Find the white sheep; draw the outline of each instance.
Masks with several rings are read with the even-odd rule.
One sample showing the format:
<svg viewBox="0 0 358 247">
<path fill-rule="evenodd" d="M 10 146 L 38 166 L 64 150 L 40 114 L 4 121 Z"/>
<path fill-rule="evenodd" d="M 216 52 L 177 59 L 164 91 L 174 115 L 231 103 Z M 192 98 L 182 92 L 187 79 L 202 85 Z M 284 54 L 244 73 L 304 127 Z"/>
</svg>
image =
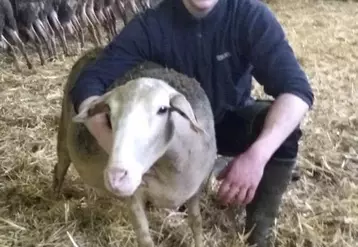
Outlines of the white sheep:
<svg viewBox="0 0 358 247">
<path fill-rule="evenodd" d="M 68 94 L 83 66 L 94 60 L 102 49 L 93 49 L 79 59 L 72 69 L 64 90 L 61 118 L 58 134 L 58 162 L 55 167 L 53 184 L 55 192 L 59 193 L 67 170 L 71 162 L 85 183 L 97 189 L 109 192 L 113 195 L 126 201 L 131 211 L 132 224 L 140 247 L 154 246 L 144 209 L 144 205 L 148 200 L 155 206 L 176 209 L 186 202 L 188 210 L 188 220 L 194 236 L 195 247 L 203 247 L 202 224 L 199 202 L 201 192 L 213 168 L 217 152 L 213 116 L 209 100 L 197 81 L 173 70 L 161 68 L 141 69 L 136 68 L 116 82 L 116 86 L 76 115 L 71 104 Z M 112 152 L 108 155 L 98 144 L 82 122 L 100 112 L 108 112 L 114 138 Z"/>
</svg>

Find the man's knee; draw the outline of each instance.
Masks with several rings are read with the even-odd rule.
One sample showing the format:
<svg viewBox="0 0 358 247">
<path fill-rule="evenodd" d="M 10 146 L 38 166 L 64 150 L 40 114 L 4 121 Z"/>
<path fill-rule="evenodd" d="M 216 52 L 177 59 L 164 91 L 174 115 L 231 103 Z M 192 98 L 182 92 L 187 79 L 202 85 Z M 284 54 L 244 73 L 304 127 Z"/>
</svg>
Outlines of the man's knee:
<svg viewBox="0 0 358 247">
<path fill-rule="evenodd" d="M 273 158 L 282 159 L 296 159 L 297 157 L 298 152 L 299 148 L 299 140 L 301 139 L 302 133 L 301 129 L 298 126 L 286 139 L 276 151 L 273 156 Z"/>
<path fill-rule="evenodd" d="M 292 160 L 297 158 L 297 156 L 299 148 L 299 142 L 302 136 L 302 131 L 299 126 L 286 138 L 286 139 L 276 151 L 273 156 L 274 159 L 287 159 Z"/>
</svg>

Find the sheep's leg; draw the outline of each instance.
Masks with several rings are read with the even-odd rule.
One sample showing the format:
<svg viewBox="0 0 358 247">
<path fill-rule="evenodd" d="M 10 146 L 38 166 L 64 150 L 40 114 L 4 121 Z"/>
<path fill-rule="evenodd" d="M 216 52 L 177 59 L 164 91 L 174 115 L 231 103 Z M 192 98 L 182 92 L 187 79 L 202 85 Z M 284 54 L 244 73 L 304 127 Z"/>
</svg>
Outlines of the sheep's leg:
<svg viewBox="0 0 358 247">
<path fill-rule="evenodd" d="M 114 13 L 113 6 L 108 10 L 108 14 L 109 13 L 111 20 L 113 36 L 116 36 L 117 34 L 117 22 L 116 17 Z"/>
<path fill-rule="evenodd" d="M 41 66 L 45 64 L 44 54 L 43 53 L 41 41 L 36 32 L 33 26 L 31 24 L 31 27 L 27 28 L 25 28 L 25 32 L 26 32 L 32 42 L 33 42 L 38 53 L 39 54 Z"/>
<path fill-rule="evenodd" d="M 115 3 L 115 7 L 117 12 L 122 19 L 123 21 L 124 26 L 128 24 L 129 21 L 128 20 L 127 13 L 126 15 L 125 10 L 123 2 L 120 0 L 116 0 Z"/>
<path fill-rule="evenodd" d="M 137 237 L 138 245 L 140 247 L 153 247 L 155 246 L 153 241 L 150 235 L 149 229 L 149 225 L 144 209 L 144 203 L 140 195 L 136 194 L 129 199 L 128 198 L 128 203 L 130 210 L 129 209 L 132 224 Z"/>
<path fill-rule="evenodd" d="M 71 25 L 74 31 L 74 35 L 77 42 L 78 41 L 79 43 L 77 49 L 78 52 L 80 50 L 82 46 L 81 43 L 81 39 L 79 31 L 77 27 L 73 18 L 74 17 L 76 16 L 73 16 L 70 21 L 70 25 Z"/>
<path fill-rule="evenodd" d="M 16 31 L 7 27 L 5 27 L 5 30 L 7 33 L 16 44 L 16 45 L 20 50 L 26 61 L 28 69 L 32 69 L 33 67 L 32 63 L 31 63 L 26 51 L 24 43 L 23 43 L 18 34 Z"/>
<path fill-rule="evenodd" d="M 100 45 L 100 43 L 93 24 L 90 20 L 86 12 L 86 6 L 85 6 L 81 9 L 80 18 L 81 20 L 84 25 L 85 26 L 87 27 L 94 41 L 96 47 L 99 47 Z"/>
<path fill-rule="evenodd" d="M 88 24 L 88 29 L 94 40 L 95 46 L 97 47 L 101 46 L 101 43 L 99 37 L 96 32 L 95 25 L 91 22 L 90 18 L 86 15 L 86 19 Z"/>
<path fill-rule="evenodd" d="M 78 36 L 80 41 L 81 47 L 82 48 L 84 48 L 84 34 L 81 26 L 77 17 L 77 16 L 74 15 L 72 19 L 73 24 L 77 31 Z"/>
<path fill-rule="evenodd" d="M 75 32 L 74 28 L 75 29 L 71 21 L 67 21 L 69 22 L 63 23 L 64 30 L 65 29 L 72 37 L 73 38 L 78 41 L 79 41 L 77 35 L 76 37 Z M 73 55 L 75 55 L 74 53 Z"/>
<path fill-rule="evenodd" d="M 101 34 L 99 28 L 100 23 L 94 12 L 93 8 L 89 8 L 87 12 L 87 15 L 89 19 L 89 22 L 92 23 L 94 29 L 93 31 L 95 32 L 98 39 L 99 45 L 102 45 L 102 40 L 100 38 Z"/>
<path fill-rule="evenodd" d="M 87 0 L 83 1 L 82 0 L 82 5 L 78 7 L 77 13 L 76 16 L 77 14 L 79 19 L 82 23 L 80 24 L 85 26 L 86 28 L 88 23 L 86 12 L 87 10 L 87 4 L 88 6 Z"/>
<path fill-rule="evenodd" d="M 138 3 L 139 1 L 139 5 L 141 9 L 140 10 L 140 11 L 144 11 L 145 10 L 145 6 L 143 2 L 143 0 L 139 0 Z"/>
<path fill-rule="evenodd" d="M 49 36 L 53 51 L 54 55 L 54 57 L 57 57 L 57 49 L 55 39 L 55 33 L 50 23 L 49 22 L 48 18 L 46 17 L 44 20 L 44 24 L 49 33 Z"/>
<path fill-rule="evenodd" d="M 147 8 L 151 8 L 151 4 L 150 0 L 144 0 L 145 4 Z"/>
<path fill-rule="evenodd" d="M 135 0 L 129 0 L 132 12 L 134 13 L 132 14 L 136 14 L 140 12 L 140 10 L 138 6 L 137 5 Z"/>
<path fill-rule="evenodd" d="M 203 243 L 202 234 L 203 236 L 202 227 L 202 219 L 200 211 L 200 196 L 201 192 L 197 192 L 193 197 L 189 199 L 187 203 L 188 209 L 188 220 L 192 231 L 195 244 L 195 247 L 204 247 Z"/>
<path fill-rule="evenodd" d="M 105 7 L 103 10 L 103 14 L 106 20 L 106 22 L 109 34 L 108 37 L 110 42 L 110 39 L 114 36 L 113 29 L 113 21 L 110 11 L 110 7 Z"/>
<path fill-rule="evenodd" d="M 62 188 L 63 182 L 71 162 L 69 155 L 67 150 L 65 150 L 65 147 L 60 147 L 60 149 L 58 152 L 58 161 L 55 166 L 53 172 L 53 190 L 56 196 L 59 196 L 60 192 Z"/>
<path fill-rule="evenodd" d="M 111 37 L 112 39 L 116 34 L 116 20 L 112 11 L 111 7 L 106 7 L 104 10 L 104 14 L 106 17 L 108 22 L 108 26 Z"/>
<path fill-rule="evenodd" d="M 139 2 L 141 6 L 143 11 L 144 11 L 149 8 L 150 8 L 150 2 L 146 0 L 140 0 Z"/>
<path fill-rule="evenodd" d="M 0 53 L 4 51 L 8 48 L 8 46 L 2 39 L 5 37 L 1 36 L 0 36 Z"/>
<path fill-rule="evenodd" d="M 64 30 L 59 20 L 58 19 L 57 13 L 54 11 L 52 11 L 49 16 L 49 17 L 53 24 L 55 31 L 59 37 L 60 39 L 61 45 L 63 49 L 65 56 L 70 56 L 66 38 Z"/>
<path fill-rule="evenodd" d="M 15 51 L 13 47 L 2 34 L 0 37 L 0 41 L 4 41 L 5 44 L 7 49 L 8 49 L 8 52 L 13 59 L 14 59 L 14 63 L 16 68 L 20 73 L 21 71 L 18 59 L 16 55 Z"/>
<path fill-rule="evenodd" d="M 50 59 L 50 61 L 52 61 L 54 57 L 54 53 L 52 49 L 50 40 L 45 30 L 45 28 L 43 24 L 40 19 L 36 19 L 34 23 L 34 27 L 38 33 L 39 37 L 42 39 L 45 44 L 48 51 L 48 55 Z"/>
<path fill-rule="evenodd" d="M 67 131 L 65 127 L 64 118 L 64 113 L 63 111 L 67 108 L 63 106 L 63 110 L 61 114 L 61 117 L 59 125 L 59 129 L 57 137 L 57 155 L 58 161 L 55 166 L 54 168 L 53 175 L 53 184 L 52 186 L 56 196 L 59 196 L 63 183 L 66 174 L 70 165 L 71 161 L 67 147 L 66 142 L 66 137 Z"/>
<path fill-rule="evenodd" d="M 105 16 L 103 12 L 103 9 L 101 9 L 96 13 L 96 17 L 99 23 L 102 24 L 106 22 L 106 20 Z"/>
<path fill-rule="evenodd" d="M 108 19 L 104 13 L 103 9 L 102 9 L 98 11 L 96 16 L 99 22 L 102 26 L 107 34 L 107 38 L 110 43 L 111 38 L 110 35 L 109 19 L 108 21 Z"/>
<path fill-rule="evenodd" d="M 110 42 L 113 35 L 112 34 L 111 25 L 111 21 L 110 17 L 107 12 L 106 8 L 105 8 L 99 13 L 101 13 L 103 21 L 104 21 L 103 24 L 102 24 L 107 33 L 107 37 L 109 43 Z"/>
</svg>

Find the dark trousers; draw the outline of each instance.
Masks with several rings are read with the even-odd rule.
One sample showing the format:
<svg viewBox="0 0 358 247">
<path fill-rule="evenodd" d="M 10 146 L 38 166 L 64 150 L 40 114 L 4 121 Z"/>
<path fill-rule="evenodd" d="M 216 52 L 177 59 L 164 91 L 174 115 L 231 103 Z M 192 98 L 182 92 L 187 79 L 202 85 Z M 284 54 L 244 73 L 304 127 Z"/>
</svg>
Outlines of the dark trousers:
<svg viewBox="0 0 358 247">
<path fill-rule="evenodd" d="M 269 100 L 256 100 L 251 104 L 240 109 L 234 112 L 227 112 L 220 122 L 216 124 L 215 128 L 216 130 L 217 146 L 219 154 L 225 156 L 236 156 L 244 151 L 256 140 L 262 129 L 269 109 L 273 101 Z M 298 152 L 298 143 L 302 135 L 299 125 L 289 136 L 273 155 L 272 160 L 295 160 Z"/>
<path fill-rule="evenodd" d="M 299 125 L 286 139 L 276 151 L 273 155 L 268 163 L 265 167 L 264 172 L 253 199 L 246 207 L 245 234 L 247 234 L 253 229 L 247 240 L 249 245 L 257 244 L 258 247 L 267 247 L 267 238 L 271 233 L 270 228 L 274 225 L 274 220 L 277 216 L 282 197 L 292 177 L 292 170 L 295 165 L 298 152 L 298 143 L 302 135 Z M 220 122 L 215 125 L 216 133 L 218 153 L 220 155 L 234 157 L 246 151 L 257 138 L 261 132 L 268 112 L 273 101 L 265 100 L 256 100 L 251 104 L 240 109 L 234 112 L 227 112 Z"/>
</svg>

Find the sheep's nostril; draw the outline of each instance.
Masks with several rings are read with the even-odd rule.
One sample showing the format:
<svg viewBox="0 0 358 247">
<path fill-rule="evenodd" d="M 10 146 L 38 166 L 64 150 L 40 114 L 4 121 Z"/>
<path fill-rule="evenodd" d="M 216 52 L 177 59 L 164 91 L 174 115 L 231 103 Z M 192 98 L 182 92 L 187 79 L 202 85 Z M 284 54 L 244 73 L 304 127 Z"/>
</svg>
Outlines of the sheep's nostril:
<svg viewBox="0 0 358 247">
<path fill-rule="evenodd" d="M 117 190 L 121 188 L 123 179 L 127 176 L 128 172 L 127 170 L 115 167 L 108 169 L 108 173 L 109 183 L 112 188 L 112 189 Z"/>
</svg>

